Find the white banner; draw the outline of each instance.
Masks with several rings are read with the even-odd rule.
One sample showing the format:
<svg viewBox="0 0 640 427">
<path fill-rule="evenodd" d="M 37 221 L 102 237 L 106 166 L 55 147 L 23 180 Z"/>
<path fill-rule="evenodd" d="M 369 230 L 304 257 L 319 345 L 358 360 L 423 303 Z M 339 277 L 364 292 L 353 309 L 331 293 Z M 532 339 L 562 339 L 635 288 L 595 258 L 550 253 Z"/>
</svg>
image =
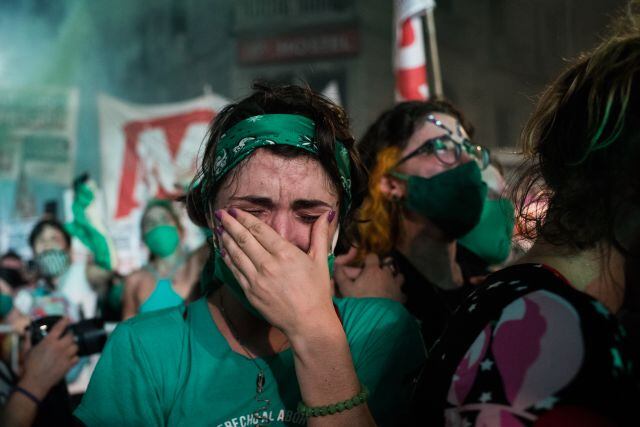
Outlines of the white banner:
<svg viewBox="0 0 640 427">
<path fill-rule="evenodd" d="M 118 253 L 118 270 L 125 273 L 139 267 L 145 259 L 140 237 L 140 216 L 148 200 L 155 198 L 170 198 L 181 193 L 194 176 L 199 149 L 205 149 L 203 144 L 208 126 L 217 112 L 229 102 L 216 94 L 208 94 L 182 103 L 154 105 L 142 105 L 127 103 L 105 95 L 100 95 L 98 100 L 100 127 L 100 149 L 102 160 L 102 187 L 105 199 L 107 224 Z"/>
</svg>

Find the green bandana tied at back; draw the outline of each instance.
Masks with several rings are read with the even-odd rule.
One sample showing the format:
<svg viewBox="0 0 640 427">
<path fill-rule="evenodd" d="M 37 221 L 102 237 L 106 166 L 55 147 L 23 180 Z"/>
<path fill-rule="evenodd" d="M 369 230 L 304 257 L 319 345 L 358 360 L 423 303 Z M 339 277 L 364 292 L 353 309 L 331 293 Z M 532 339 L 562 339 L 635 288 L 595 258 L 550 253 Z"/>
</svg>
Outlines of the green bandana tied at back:
<svg viewBox="0 0 640 427">
<path fill-rule="evenodd" d="M 216 154 L 214 162 L 214 181 L 220 181 L 225 174 L 236 166 L 258 148 L 275 145 L 286 145 L 295 147 L 317 156 L 319 152 L 318 144 L 315 140 L 315 123 L 305 116 L 289 114 L 268 114 L 250 117 L 237 123 L 221 136 L 216 148 Z M 340 208 L 341 214 L 345 214 L 350 207 L 351 197 L 350 159 L 347 150 L 341 142 L 335 140 L 335 157 L 340 177 L 344 198 L 343 202 Z"/>
<path fill-rule="evenodd" d="M 214 181 L 218 182 L 233 168 L 259 148 L 276 145 L 286 145 L 295 147 L 317 156 L 319 152 L 318 144 L 315 140 L 315 123 L 305 116 L 289 114 L 268 114 L 253 116 L 241 121 L 233 126 L 221 136 L 216 148 L 216 154 L 214 162 Z M 233 274 L 224 263 L 219 251 L 214 249 L 214 276 L 226 285 L 247 310 L 259 318 L 264 317 L 251 305 Z M 340 209 L 342 216 L 349 210 L 351 200 L 350 156 L 342 142 L 335 140 L 335 158 L 339 173 L 344 199 Z M 333 272 L 334 253 L 328 255 L 328 264 L 331 276 Z"/>
</svg>

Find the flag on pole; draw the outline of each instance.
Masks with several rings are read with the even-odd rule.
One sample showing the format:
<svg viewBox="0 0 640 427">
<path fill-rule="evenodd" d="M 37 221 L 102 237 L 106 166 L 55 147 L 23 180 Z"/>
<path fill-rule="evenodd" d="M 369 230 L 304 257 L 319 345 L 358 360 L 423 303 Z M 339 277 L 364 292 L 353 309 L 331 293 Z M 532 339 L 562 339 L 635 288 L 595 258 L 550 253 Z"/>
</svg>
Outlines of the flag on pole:
<svg viewBox="0 0 640 427">
<path fill-rule="evenodd" d="M 394 0 L 394 7 L 395 36 L 394 51 L 395 92 L 397 101 L 418 100 L 425 100 L 429 98 L 429 89 L 427 77 L 426 56 L 422 16 L 429 10 L 435 8 L 435 0 Z"/>
</svg>

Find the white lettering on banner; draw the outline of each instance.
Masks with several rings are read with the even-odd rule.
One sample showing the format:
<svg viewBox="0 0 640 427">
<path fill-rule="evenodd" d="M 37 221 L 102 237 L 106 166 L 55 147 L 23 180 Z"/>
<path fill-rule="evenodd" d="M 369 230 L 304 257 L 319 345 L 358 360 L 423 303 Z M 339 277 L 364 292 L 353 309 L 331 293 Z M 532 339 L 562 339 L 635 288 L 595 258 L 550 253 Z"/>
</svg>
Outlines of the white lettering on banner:
<svg viewBox="0 0 640 427">
<path fill-rule="evenodd" d="M 260 418 L 256 418 L 254 413 L 252 413 L 236 417 L 226 420 L 222 423 L 218 424 L 217 427 L 244 427 L 258 425 L 265 419 L 268 419 L 270 423 L 275 421 L 282 422 L 291 423 L 299 425 L 306 425 L 306 418 L 301 414 L 294 410 L 280 409 L 277 413 L 277 417 L 274 419 L 274 411 L 264 412 L 261 414 Z"/>
<path fill-rule="evenodd" d="M 206 134 L 207 127 L 216 113 L 227 104 L 227 100 L 215 94 L 210 94 L 180 103 L 152 105 L 139 105 L 118 100 L 101 94 L 98 102 L 100 117 L 100 139 L 102 159 L 102 186 L 105 196 L 107 227 L 111 232 L 118 256 L 118 270 L 125 274 L 141 266 L 144 261 L 145 248 L 135 230 L 139 227 L 140 216 L 148 200 L 154 198 L 169 199 L 183 191 L 182 187 L 191 181 L 196 169 L 197 156 Z M 202 244 L 201 232 L 187 222 L 187 246 L 192 249 Z"/>
</svg>

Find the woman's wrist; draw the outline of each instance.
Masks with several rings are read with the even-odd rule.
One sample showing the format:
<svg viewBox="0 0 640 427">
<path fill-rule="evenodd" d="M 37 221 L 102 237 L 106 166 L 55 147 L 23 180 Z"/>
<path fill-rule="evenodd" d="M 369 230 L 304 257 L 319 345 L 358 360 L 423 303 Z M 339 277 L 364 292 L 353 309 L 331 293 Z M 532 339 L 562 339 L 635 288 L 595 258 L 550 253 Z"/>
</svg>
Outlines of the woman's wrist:
<svg viewBox="0 0 640 427">
<path fill-rule="evenodd" d="M 16 387 L 24 390 L 35 397 L 37 400 L 42 401 L 47 394 L 49 390 L 42 386 L 37 383 L 39 382 L 28 377 L 23 377 L 18 383 Z"/>
<path fill-rule="evenodd" d="M 333 316 L 328 316 L 321 318 L 315 317 L 309 321 L 301 323 L 291 334 L 287 336 L 295 353 L 301 356 L 309 353 L 314 354 L 318 349 L 323 350 L 327 348 L 335 348 L 344 344 L 347 342 L 346 336 L 339 318 L 334 312 Z"/>
</svg>

